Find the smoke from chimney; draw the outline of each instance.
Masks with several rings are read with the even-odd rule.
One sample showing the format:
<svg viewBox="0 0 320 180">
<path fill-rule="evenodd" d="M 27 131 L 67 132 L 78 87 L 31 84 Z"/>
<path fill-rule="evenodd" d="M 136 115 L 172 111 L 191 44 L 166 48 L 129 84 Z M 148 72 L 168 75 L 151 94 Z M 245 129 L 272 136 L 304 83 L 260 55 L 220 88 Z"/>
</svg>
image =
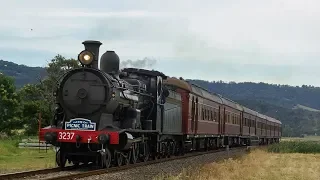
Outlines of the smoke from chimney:
<svg viewBox="0 0 320 180">
<path fill-rule="evenodd" d="M 146 57 L 144 59 L 140 60 L 141 59 L 135 60 L 131 60 L 129 59 L 125 61 L 121 61 L 120 65 L 121 69 L 124 68 L 150 68 L 154 66 L 156 64 L 157 60 Z"/>
</svg>

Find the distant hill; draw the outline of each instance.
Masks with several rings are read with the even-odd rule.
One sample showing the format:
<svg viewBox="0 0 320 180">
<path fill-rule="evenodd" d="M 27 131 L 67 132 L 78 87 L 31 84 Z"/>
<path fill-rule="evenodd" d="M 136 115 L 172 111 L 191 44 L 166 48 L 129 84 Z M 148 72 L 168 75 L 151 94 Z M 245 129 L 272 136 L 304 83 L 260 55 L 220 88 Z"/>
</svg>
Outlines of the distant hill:
<svg viewBox="0 0 320 180">
<path fill-rule="evenodd" d="M 212 81 L 212 82 L 200 80 L 191 80 L 195 83 L 213 92 L 220 94 L 261 113 L 274 117 L 282 121 L 283 125 L 283 134 L 287 136 L 299 136 L 303 134 L 320 134 L 320 88 L 311 86 L 304 85 L 300 87 L 296 86 L 281 85 L 262 83 L 254 83 L 250 82 L 234 83 L 235 82 L 226 83 L 222 81 Z M 16 87 L 21 87 L 25 84 L 38 82 L 40 77 L 46 76 L 46 72 L 44 68 L 40 67 L 30 67 L 23 65 L 19 65 L 8 61 L 0 60 L 0 72 L 6 75 L 14 77 L 16 82 Z"/>
<path fill-rule="evenodd" d="M 7 61 L 1 60 L 0 61 L 0 73 L 2 73 L 4 74 L 15 78 L 15 83 L 18 88 L 28 83 L 34 83 L 39 82 L 39 78 L 42 77 L 43 77 L 46 75 L 46 71 L 44 68 L 40 67 L 29 67 L 25 65 L 19 65 L 15 63 Z"/>
</svg>

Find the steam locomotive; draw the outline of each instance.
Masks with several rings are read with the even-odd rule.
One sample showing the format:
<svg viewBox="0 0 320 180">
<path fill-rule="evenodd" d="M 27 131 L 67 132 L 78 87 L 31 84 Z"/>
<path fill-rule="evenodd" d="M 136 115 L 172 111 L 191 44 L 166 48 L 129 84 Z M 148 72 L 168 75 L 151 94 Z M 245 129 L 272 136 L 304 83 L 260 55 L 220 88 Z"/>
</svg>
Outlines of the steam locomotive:
<svg viewBox="0 0 320 180">
<path fill-rule="evenodd" d="M 210 93 L 202 88 L 180 79 L 170 78 L 158 71 L 132 68 L 127 68 L 120 70 L 120 59 L 114 51 L 106 51 L 100 58 L 100 70 L 98 66 L 99 48 L 102 43 L 98 41 L 83 41 L 85 48 L 77 57 L 83 67 L 68 71 L 61 78 L 54 93 L 57 106 L 54 118 L 51 125 L 40 130 L 39 138 L 59 148 L 56 153 L 56 161 L 59 167 L 65 167 L 67 161 L 76 165 L 80 163 L 93 163 L 102 168 L 113 166 L 119 166 L 140 161 L 146 161 L 151 158 L 155 159 L 167 157 L 174 155 L 182 155 L 186 152 L 203 149 L 207 150 L 227 145 L 249 145 L 256 140 L 261 144 L 277 142 L 281 135 L 281 122 L 253 111 L 248 112 L 239 105 L 234 106 L 229 104 L 235 103 L 214 93 Z M 245 127 L 246 113 L 252 115 L 255 131 L 248 134 Z M 227 113 L 233 110 L 227 108 L 234 108 L 233 129 L 234 133 L 229 133 L 229 119 Z"/>
</svg>

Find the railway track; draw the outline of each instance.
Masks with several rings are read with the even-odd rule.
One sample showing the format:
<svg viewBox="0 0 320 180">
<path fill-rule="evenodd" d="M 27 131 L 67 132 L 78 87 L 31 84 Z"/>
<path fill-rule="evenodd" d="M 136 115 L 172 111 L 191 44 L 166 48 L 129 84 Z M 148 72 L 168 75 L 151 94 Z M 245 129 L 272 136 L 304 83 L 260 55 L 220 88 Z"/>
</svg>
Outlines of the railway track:
<svg viewBox="0 0 320 180">
<path fill-rule="evenodd" d="M 201 152 L 197 152 L 189 154 L 187 154 L 183 156 L 172 156 L 171 158 L 167 158 L 159 159 L 151 161 L 143 162 L 135 164 L 130 164 L 125 166 L 117 167 L 113 167 L 106 169 L 101 169 L 83 172 L 82 172 L 75 174 L 70 174 L 62 176 L 47 178 L 44 180 L 58 180 L 75 179 L 87 177 L 97 175 L 109 173 L 117 172 L 133 168 L 159 163 L 176 160 L 186 158 L 212 153 L 216 153 L 225 151 L 227 153 L 226 149 L 218 149 L 220 150 L 216 150 Z M 237 147 L 235 148 L 230 148 L 230 151 L 244 150 L 248 147 Z"/>
<path fill-rule="evenodd" d="M 58 167 L 59 168 L 54 168 L 37 170 L 14 173 L 0 175 L 0 179 L 2 180 L 7 179 L 20 179 L 31 178 L 34 176 L 40 175 L 44 177 L 45 178 L 41 178 L 41 179 L 50 180 L 61 180 L 81 178 L 97 175 L 109 173 L 117 172 L 137 167 L 149 165 L 159 163 L 176 160 L 186 158 L 203 155 L 211 153 L 216 153 L 225 151 L 227 153 L 227 149 L 221 149 L 217 150 L 207 151 L 201 152 L 197 152 L 189 154 L 187 154 L 183 156 L 172 156 L 169 158 L 164 158 L 151 161 L 136 163 L 138 164 L 131 164 L 118 167 L 113 167 L 106 169 L 91 169 L 83 171 L 77 172 L 72 172 L 72 174 L 68 173 L 67 175 L 59 175 L 48 178 L 45 177 L 48 174 L 52 173 L 56 173 L 66 171 L 66 172 L 80 169 L 83 167 L 89 167 L 83 165 L 78 167 L 74 166 L 69 166 L 62 170 Z M 236 147 L 234 148 L 230 148 L 229 152 L 230 151 L 244 150 L 249 147 Z"/>
<path fill-rule="evenodd" d="M 4 174 L 0 174 L 0 178 L 1 180 L 8 179 L 14 179 L 26 177 L 42 174 L 47 174 L 61 171 L 61 168 L 57 167 L 58 168 L 52 168 L 36 170 L 27 171 L 19 172 Z M 70 166 L 66 167 L 66 170 L 71 170 L 77 168 L 74 166 Z"/>
</svg>

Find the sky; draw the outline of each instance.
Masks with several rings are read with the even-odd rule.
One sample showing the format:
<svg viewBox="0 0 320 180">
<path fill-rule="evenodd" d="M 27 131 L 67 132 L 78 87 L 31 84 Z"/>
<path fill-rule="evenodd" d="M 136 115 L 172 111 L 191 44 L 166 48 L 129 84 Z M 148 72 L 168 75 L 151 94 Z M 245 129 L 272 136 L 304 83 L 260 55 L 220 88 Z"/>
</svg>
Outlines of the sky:
<svg viewBox="0 0 320 180">
<path fill-rule="evenodd" d="M 320 1 L 314 0 L 195 0 L 121 0 L 117 1 L 105 0 L 86 1 L 82 0 L 57 0 L 53 1 L 29 0 L 12 0 L 8 1 L 0 0 L 2 5 L 0 13 L 0 59 L 30 66 L 45 66 L 55 55 L 60 54 L 68 58 L 77 58 L 78 53 L 84 49 L 82 42 L 86 40 L 100 40 L 103 44 L 100 48 L 100 57 L 106 50 L 114 50 L 119 56 L 121 61 L 149 58 L 157 61 L 152 66 L 147 68 L 161 71 L 169 76 L 181 77 L 188 79 L 219 80 L 241 82 L 245 81 L 295 85 L 309 85 L 320 86 L 320 60 L 320 10 Z"/>
</svg>

